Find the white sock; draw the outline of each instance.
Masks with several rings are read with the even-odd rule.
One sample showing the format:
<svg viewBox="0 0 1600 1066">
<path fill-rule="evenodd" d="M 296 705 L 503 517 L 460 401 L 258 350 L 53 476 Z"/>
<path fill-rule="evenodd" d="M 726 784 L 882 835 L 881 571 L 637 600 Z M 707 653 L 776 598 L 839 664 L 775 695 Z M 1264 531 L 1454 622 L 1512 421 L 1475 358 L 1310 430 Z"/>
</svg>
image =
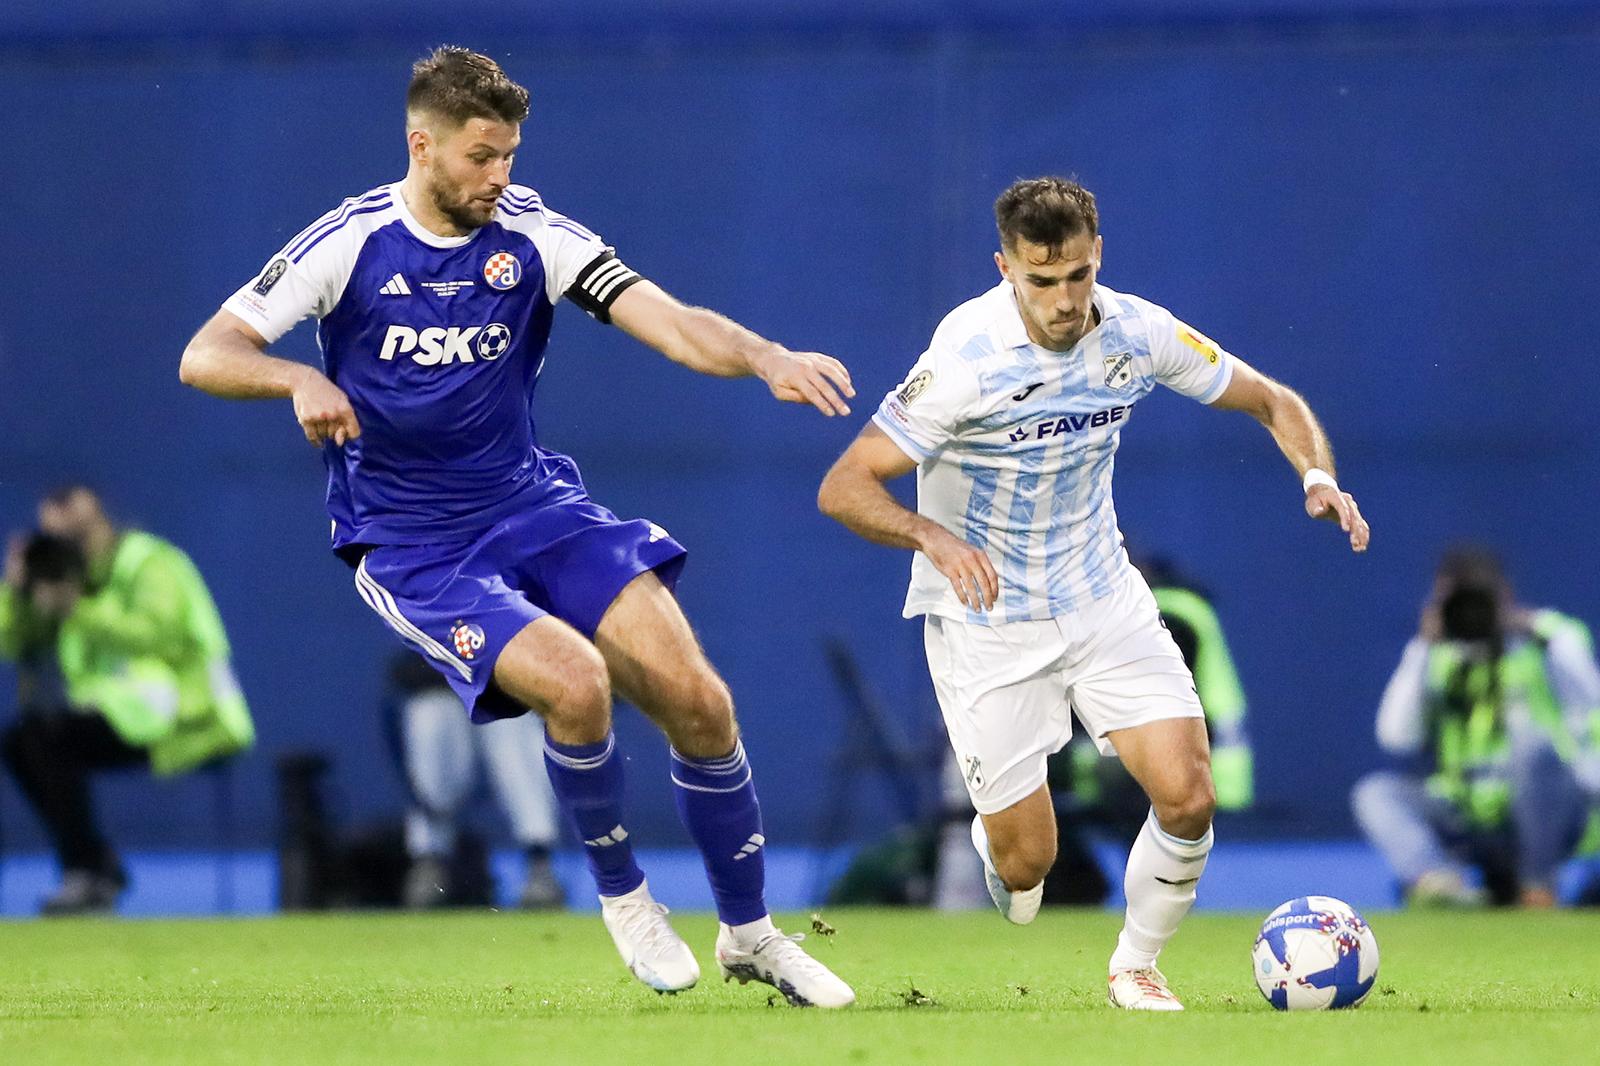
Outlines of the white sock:
<svg viewBox="0 0 1600 1066">
<path fill-rule="evenodd" d="M 738 948 L 751 951 L 763 938 L 779 933 L 769 915 L 765 915 L 755 921 L 733 926 L 723 924 L 723 928 L 727 929 Z"/>
<path fill-rule="evenodd" d="M 1199 840 L 1183 840 L 1166 833 L 1159 826 L 1152 809 L 1135 841 L 1128 859 L 1124 882 L 1127 907 L 1124 926 L 1110 961 L 1110 972 L 1154 966 L 1160 951 L 1171 938 L 1195 900 L 1196 882 L 1203 872 L 1214 838 L 1210 827 Z"/>
</svg>

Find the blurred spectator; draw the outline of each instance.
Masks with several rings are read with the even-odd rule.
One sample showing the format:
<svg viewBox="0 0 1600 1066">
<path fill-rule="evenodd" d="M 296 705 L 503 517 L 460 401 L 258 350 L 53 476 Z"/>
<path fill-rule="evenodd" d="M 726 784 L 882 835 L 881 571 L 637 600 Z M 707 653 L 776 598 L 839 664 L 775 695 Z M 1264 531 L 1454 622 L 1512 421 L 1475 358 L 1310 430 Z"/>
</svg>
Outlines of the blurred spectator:
<svg viewBox="0 0 1600 1066">
<path fill-rule="evenodd" d="M 1595 742 L 1600 736 L 1600 676 L 1589 631 L 1581 622 L 1556 612 L 1518 607 L 1497 558 L 1471 547 L 1445 555 L 1419 625 L 1384 693 L 1377 719 L 1377 736 L 1386 752 L 1411 761 L 1407 769 L 1378 771 L 1359 781 L 1352 794 L 1353 811 L 1364 832 L 1390 863 L 1414 904 L 1554 904 L 1557 868 L 1585 842 L 1600 781 Z M 1482 874 L 1481 889 L 1467 874 L 1470 866 Z"/>
<path fill-rule="evenodd" d="M 564 907 L 565 895 L 551 867 L 551 851 L 557 836 L 553 795 L 544 766 L 542 722 L 533 714 L 473 725 L 462 703 L 442 678 L 416 655 L 408 653 L 395 661 L 391 678 L 400 695 L 398 727 L 401 754 L 412 801 L 406 820 L 406 846 L 411 863 L 402 893 L 405 906 L 419 909 L 445 905 L 455 900 L 451 871 L 461 811 L 473 784 L 475 755 L 482 761 L 528 865 L 517 905 L 531 910 Z"/>
<path fill-rule="evenodd" d="M 47 497 L 39 507 L 40 534 L 10 539 L 0 593 L 0 655 L 20 661 L 19 714 L 0 739 L 0 753 L 18 785 L 45 825 L 62 867 L 62 884 L 42 905 L 48 915 L 112 909 L 127 879 L 120 861 L 97 827 L 90 791 L 91 773 L 147 765 L 158 777 L 178 774 L 236 753 L 253 743 L 253 726 L 230 665 L 228 643 L 211 596 L 189 559 L 176 547 L 148 533 L 114 527 L 93 490 L 72 485 Z"/>
<path fill-rule="evenodd" d="M 1172 635 L 1193 678 L 1204 713 L 1211 746 L 1212 773 L 1218 812 L 1246 811 L 1253 803 L 1253 754 L 1245 724 L 1246 702 L 1222 627 L 1208 596 L 1166 559 L 1148 558 L 1133 560 L 1153 590 L 1163 623 Z M 1149 799 L 1117 758 L 1102 755 L 1077 724 L 1069 746 L 1050 760 L 1049 779 L 1056 806 L 1058 835 L 1057 860 L 1045 882 L 1044 903 L 1076 905 L 1099 904 L 1109 898 L 1111 887 L 1095 860 L 1088 835 L 1095 828 L 1125 839 L 1137 833 L 1149 811 Z M 964 813 L 953 831 L 946 831 L 940 851 L 940 862 L 969 866 L 977 889 L 982 889 L 979 863 L 970 860 Z M 965 892 L 948 882 L 941 869 L 937 891 L 941 906 L 956 907 L 955 896 L 969 897 L 972 907 L 988 904 L 984 891 Z M 947 768 L 944 794 L 958 812 L 964 811 L 965 792 L 953 759 Z"/>
</svg>

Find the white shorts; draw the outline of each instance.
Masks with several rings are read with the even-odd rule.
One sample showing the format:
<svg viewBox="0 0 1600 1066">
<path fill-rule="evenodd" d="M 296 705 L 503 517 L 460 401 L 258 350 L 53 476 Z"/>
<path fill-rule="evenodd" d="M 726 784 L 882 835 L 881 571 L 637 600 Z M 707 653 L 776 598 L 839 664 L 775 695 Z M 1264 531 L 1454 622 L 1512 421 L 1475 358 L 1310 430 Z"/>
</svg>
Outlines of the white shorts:
<svg viewBox="0 0 1600 1066">
<path fill-rule="evenodd" d="M 1105 734 L 1163 719 L 1204 716 L 1191 674 L 1168 630 L 1161 624 L 1155 600 L 1142 576 L 1130 567 L 1127 578 L 1111 594 L 1074 613 L 1043 621 L 1021 621 L 992 626 L 930 615 L 925 622 L 925 646 L 934 687 L 967 790 L 978 813 L 994 814 L 1019 802 L 1046 782 L 1046 759 L 1069 742 L 1074 710 L 1103 755 L 1115 754 Z"/>
</svg>

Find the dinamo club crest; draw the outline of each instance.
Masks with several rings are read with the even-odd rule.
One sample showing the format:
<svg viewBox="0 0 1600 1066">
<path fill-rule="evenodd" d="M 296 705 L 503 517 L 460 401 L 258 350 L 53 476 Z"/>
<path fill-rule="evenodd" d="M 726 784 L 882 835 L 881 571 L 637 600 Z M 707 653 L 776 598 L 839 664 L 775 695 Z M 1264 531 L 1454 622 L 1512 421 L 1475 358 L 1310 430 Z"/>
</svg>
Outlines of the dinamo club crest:
<svg viewBox="0 0 1600 1066">
<path fill-rule="evenodd" d="M 500 251 L 489 257 L 483 268 L 483 274 L 486 281 L 493 289 L 504 291 L 513 288 L 520 282 L 522 275 L 522 266 L 519 260 L 508 251 Z"/>
<path fill-rule="evenodd" d="M 479 625 L 458 621 L 452 629 L 450 635 L 455 652 L 464 659 L 473 660 L 477 652 L 482 650 L 486 641 L 485 633 Z"/>
</svg>

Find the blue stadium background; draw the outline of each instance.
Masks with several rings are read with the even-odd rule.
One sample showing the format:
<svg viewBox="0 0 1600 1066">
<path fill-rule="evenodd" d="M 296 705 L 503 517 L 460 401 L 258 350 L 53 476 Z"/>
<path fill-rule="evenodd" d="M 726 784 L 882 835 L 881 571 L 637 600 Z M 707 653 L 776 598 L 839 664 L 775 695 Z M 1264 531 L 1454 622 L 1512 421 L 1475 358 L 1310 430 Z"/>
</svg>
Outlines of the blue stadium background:
<svg viewBox="0 0 1600 1066">
<path fill-rule="evenodd" d="M 628 262 L 684 298 L 719 309 L 787 344 L 833 352 L 852 368 L 860 393 L 854 417 L 835 422 L 771 401 L 759 383 L 700 380 L 569 308 L 560 310 L 539 412 L 546 443 L 577 456 L 597 497 L 622 514 L 654 517 L 692 549 L 681 598 L 738 699 L 775 841 L 814 840 L 849 709 L 827 670 L 822 642 L 842 637 L 907 728 L 929 730 L 935 717 L 916 624 L 898 619 L 907 557 L 859 542 L 815 513 L 815 483 L 950 307 L 992 283 L 990 201 L 1014 177 L 1074 172 L 1101 198 L 1108 284 L 1159 301 L 1314 400 L 1376 534 L 1365 558 L 1301 515 L 1297 485 L 1258 426 L 1164 393 L 1144 404 L 1124 437 L 1116 497 L 1124 531 L 1140 548 L 1173 556 L 1214 592 L 1251 702 L 1261 800 L 1282 833 L 1348 835 L 1347 786 L 1376 761 L 1372 713 L 1445 543 L 1475 536 L 1505 552 L 1524 596 L 1600 621 L 1593 519 L 1600 471 L 1592 419 L 1600 341 L 1600 136 L 1600 4 L 1584 1 L 1197 0 L 1193 2 L 735 3 L 730 0 L 352 5 L 26 1 L 0 9 L 0 218 L 0 527 L 26 525 L 38 493 L 68 478 L 100 484 L 119 515 L 184 545 L 208 576 L 231 631 L 262 744 L 239 778 L 240 844 L 265 846 L 273 833 L 271 756 L 295 748 L 336 752 L 339 811 L 351 820 L 384 816 L 400 803 L 378 728 L 379 681 L 394 644 L 326 550 L 321 467 L 282 403 L 228 404 L 179 387 L 176 360 L 189 333 L 284 240 L 337 201 L 404 172 L 400 99 L 411 59 L 447 39 L 492 52 L 534 95 L 516 176 L 615 243 Z M 198 785 L 126 781 L 102 790 L 111 835 L 131 847 L 178 847 L 209 838 L 208 794 Z M 650 843 L 681 844 L 659 740 L 624 714 L 639 835 Z M 7 783 L 2 807 L 8 850 L 42 844 Z M 865 791 L 852 833 L 881 829 L 882 793 Z M 282 350 L 314 358 L 305 327 Z"/>
</svg>

